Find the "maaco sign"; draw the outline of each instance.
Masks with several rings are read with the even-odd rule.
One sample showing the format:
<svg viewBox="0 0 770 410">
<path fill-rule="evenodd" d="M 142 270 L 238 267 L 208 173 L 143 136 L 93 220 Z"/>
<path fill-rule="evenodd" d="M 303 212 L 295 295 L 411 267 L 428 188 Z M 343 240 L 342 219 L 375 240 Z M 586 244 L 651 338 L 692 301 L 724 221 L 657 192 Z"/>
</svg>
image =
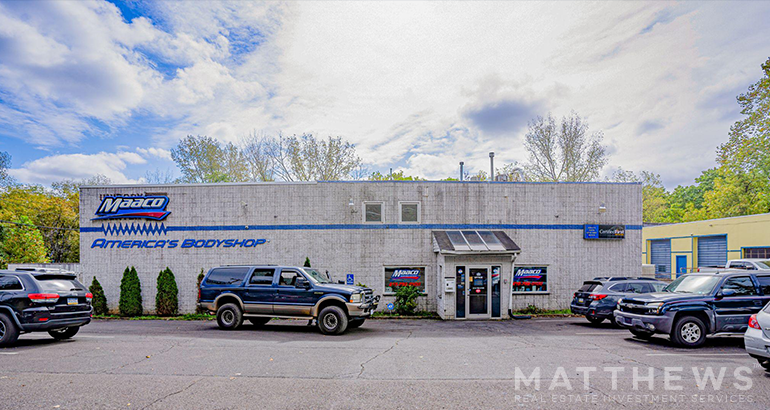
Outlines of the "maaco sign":
<svg viewBox="0 0 770 410">
<path fill-rule="evenodd" d="M 165 210 L 170 199 L 166 196 L 108 196 L 103 198 L 101 203 L 92 220 L 117 219 L 128 218 L 160 221 L 166 218 L 171 212 Z"/>
</svg>

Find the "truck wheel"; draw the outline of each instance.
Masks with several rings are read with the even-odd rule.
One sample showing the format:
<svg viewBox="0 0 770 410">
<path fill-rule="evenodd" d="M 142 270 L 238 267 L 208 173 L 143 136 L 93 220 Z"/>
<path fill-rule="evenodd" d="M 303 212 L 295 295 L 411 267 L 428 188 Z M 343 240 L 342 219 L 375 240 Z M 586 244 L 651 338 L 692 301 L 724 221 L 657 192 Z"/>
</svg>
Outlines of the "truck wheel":
<svg viewBox="0 0 770 410">
<path fill-rule="evenodd" d="M 8 315 L 4 313 L 0 313 L 0 346 L 7 346 L 12 344 L 16 342 L 19 336 L 19 330 L 14 322 Z"/>
<path fill-rule="evenodd" d="M 770 372 L 770 360 L 766 359 L 758 359 L 759 364 L 764 368 L 766 372 Z"/>
<path fill-rule="evenodd" d="M 597 325 L 603 322 L 605 320 L 602 318 L 598 317 L 586 316 L 586 319 L 592 324 Z"/>
<path fill-rule="evenodd" d="M 48 331 L 49 335 L 53 337 L 54 339 L 59 340 L 63 340 L 68 339 L 76 335 L 80 329 L 79 325 L 74 327 L 68 327 L 60 329 L 52 330 Z"/>
<path fill-rule="evenodd" d="M 252 324 L 253 325 L 258 327 L 266 324 L 272 319 L 270 318 L 252 318 L 248 319 Z"/>
<path fill-rule="evenodd" d="M 240 307 L 232 303 L 227 303 L 219 308 L 217 311 L 217 322 L 220 329 L 227 330 L 233 330 L 239 327 L 243 321 L 243 314 Z"/>
<path fill-rule="evenodd" d="M 365 321 L 365 319 L 352 319 L 349 321 L 348 328 L 357 328 L 363 325 Z"/>
<path fill-rule="evenodd" d="M 644 340 L 648 340 L 653 337 L 653 333 L 651 332 L 642 331 L 634 330 L 630 330 L 634 337 Z"/>
<path fill-rule="evenodd" d="M 338 335 L 344 333 L 348 326 L 348 319 L 344 311 L 340 307 L 334 306 L 326 306 L 320 313 L 317 320 L 319 329 L 323 334 L 330 335 Z"/>
<path fill-rule="evenodd" d="M 689 348 L 696 348 L 702 346 L 706 340 L 706 327 L 702 320 L 693 316 L 685 316 L 679 319 L 678 319 L 671 332 L 671 340 L 677 345 Z"/>
</svg>

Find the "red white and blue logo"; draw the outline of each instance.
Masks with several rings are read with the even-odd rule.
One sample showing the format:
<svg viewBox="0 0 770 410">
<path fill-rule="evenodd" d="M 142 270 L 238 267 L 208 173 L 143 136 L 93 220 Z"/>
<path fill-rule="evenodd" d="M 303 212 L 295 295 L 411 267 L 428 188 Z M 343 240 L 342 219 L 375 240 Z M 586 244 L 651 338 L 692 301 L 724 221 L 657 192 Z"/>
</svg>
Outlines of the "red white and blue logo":
<svg viewBox="0 0 770 410">
<path fill-rule="evenodd" d="M 416 269 L 396 269 L 391 276 L 391 281 L 400 280 L 418 280 L 420 279 L 419 275 L 420 271 Z"/>
<path fill-rule="evenodd" d="M 108 196 L 103 198 L 101 203 L 92 220 L 117 219 L 129 218 L 134 219 L 144 219 L 160 221 L 166 218 L 171 213 L 165 209 L 170 199 L 166 196 Z"/>
</svg>

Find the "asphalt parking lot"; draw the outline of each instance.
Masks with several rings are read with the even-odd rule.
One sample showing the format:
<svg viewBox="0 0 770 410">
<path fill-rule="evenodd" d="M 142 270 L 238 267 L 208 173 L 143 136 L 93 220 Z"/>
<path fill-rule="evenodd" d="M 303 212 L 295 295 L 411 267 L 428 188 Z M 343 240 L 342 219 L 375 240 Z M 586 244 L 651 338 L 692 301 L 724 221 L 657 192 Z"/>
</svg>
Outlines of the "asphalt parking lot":
<svg viewBox="0 0 770 410">
<path fill-rule="evenodd" d="M 333 408 L 337 409 L 480 408 L 711 408 L 770 409 L 770 377 L 744 352 L 741 338 L 711 339 L 705 348 L 694 350 L 675 348 L 663 337 L 647 342 L 631 338 L 629 332 L 604 325 L 592 326 L 579 317 L 496 322 L 446 322 L 430 320 L 369 320 L 364 326 L 337 337 L 324 336 L 301 321 L 277 320 L 260 329 L 247 325 L 236 331 L 220 331 L 213 322 L 99 320 L 87 326 L 72 340 L 57 343 L 46 334 L 24 334 L 16 347 L 0 349 L 0 409 L 36 408 L 78 409 L 89 408 L 222 408 Z M 711 370 L 721 384 L 699 380 Z"/>
</svg>

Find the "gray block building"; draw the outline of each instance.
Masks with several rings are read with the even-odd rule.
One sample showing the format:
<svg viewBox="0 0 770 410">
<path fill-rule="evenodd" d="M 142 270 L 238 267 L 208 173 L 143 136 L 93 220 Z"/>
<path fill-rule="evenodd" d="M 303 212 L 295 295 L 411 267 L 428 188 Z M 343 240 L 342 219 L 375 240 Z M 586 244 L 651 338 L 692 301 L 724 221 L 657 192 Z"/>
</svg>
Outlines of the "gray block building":
<svg viewBox="0 0 770 410">
<path fill-rule="evenodd" d="M 314 270 L 327 271 L 334 280 L 365 284 L 383 297 L 379 310 L 387 309 L 397 286 L 419 286 L 424 295 L 419 298 L 420 309 L 437 312 L 444 319 L 490 319 L 510 317 L 508 312 L 532 305 L 545 309 L 567 309 L 573 293 L 583 281 L 598 276 L 640 276 L 642 201 L 640 184 L 592 183 L 535 183 L 456 181 L 343 181 L 337 182 L 156 185 L 121 185 L 81 187 L 81 277 L 88 285 L 95 275 L 104 287 L 110 309 L 116 310 L 123 269 L 133 265 L 139 272 L 145 311 L 153 312 L 158 271 L 170 267 L 177 279 L 181 312 L 195 311 L 198 273 L 227 264 L 272 264 L 301 266 L 308 257 Z"/>
</svg>

